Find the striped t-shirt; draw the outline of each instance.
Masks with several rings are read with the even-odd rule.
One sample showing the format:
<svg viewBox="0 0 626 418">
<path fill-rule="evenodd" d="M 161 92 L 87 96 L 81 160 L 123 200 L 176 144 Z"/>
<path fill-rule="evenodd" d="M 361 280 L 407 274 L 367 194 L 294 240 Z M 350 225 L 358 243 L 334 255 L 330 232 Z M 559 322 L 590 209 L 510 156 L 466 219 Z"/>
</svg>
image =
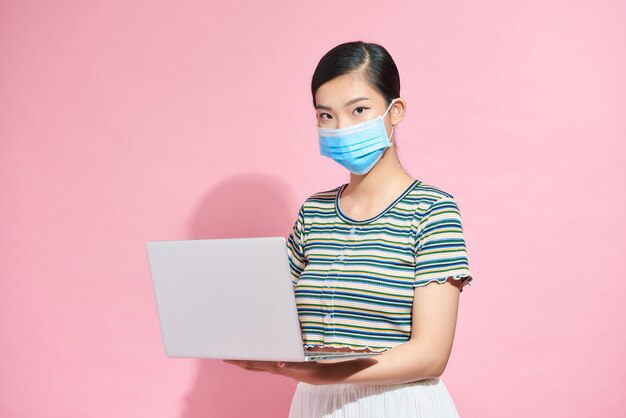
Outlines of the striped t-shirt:
<svg viewBox="0 0 626 418">
<path fill-rule="evenodd" d="M 287 247 L 298 312 L 305 346 L 348 347 L 355 349 L 368 348 L 375 351 L 381 351 L 398 345 L 410 339 L 414 288 L 435 281 L 443 283 L 450 275 L 465 285 L 473 280 L 470 274 L 460 213 L 452 195 L 434 186 L 416 180 L 382 212 L 370 219 L 358 221 L 352 219 L 341 211 L 339 197 L 347 184 L 311 195 L 301 206 L 295 223 L 287 241 Z"/>
</svg>

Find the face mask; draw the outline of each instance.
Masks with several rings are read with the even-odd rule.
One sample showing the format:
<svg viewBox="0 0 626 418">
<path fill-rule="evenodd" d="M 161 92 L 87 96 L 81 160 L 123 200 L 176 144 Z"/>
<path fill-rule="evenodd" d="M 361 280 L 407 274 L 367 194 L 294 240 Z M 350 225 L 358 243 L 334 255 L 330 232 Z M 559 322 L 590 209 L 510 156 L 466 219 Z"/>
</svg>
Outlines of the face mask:
<svg viewBox="0 0 626 418">
<path fill-rule="evenodd" d="M 387 135 L 383 119 L 390 109 L 394 102 L 393 100 L 383 115 L 361 123 L 343 128 L 335 129 L 318 127 L 319 142 L 321 155 L 331 158 L 346 168 L 352 173 L 361 175 L 368 173 L 382 156 L 385 150 L 391 146 L 390 140 Z M 393 136 L 393 126 L 391 133 Z"/>
</svg>

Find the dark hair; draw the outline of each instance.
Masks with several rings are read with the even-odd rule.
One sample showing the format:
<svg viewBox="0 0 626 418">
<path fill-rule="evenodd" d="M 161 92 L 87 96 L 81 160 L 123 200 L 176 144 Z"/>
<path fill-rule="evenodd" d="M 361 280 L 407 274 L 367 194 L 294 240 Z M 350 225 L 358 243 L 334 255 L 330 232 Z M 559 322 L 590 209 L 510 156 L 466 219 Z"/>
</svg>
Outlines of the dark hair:
<svg viewBox="0 0 626 418">
<path fill-rule="evenodd" d="M 329 51 L 319 61 L 312 78 L 311 89 L 314 107 L 316 106 L 315 95 L 321 85 L 339 76 L 356 71 L 362 71 L 366 78 L 376 90 L 382 94 L 388 105 L 394 99 L 400 96 L 400 82 L 398 70 L 391 56 L 385 48 L 375 43 L 367 43 L 359 41 L 340 44 Z"/>
</svg>

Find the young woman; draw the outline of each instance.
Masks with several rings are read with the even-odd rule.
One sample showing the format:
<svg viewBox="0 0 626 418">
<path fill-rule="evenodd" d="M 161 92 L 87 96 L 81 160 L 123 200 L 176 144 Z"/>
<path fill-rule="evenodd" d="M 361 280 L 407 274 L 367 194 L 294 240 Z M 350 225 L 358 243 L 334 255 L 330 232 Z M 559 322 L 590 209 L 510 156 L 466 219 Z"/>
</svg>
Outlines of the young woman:
<svg viewBox="0 0 626 418">
<path fill-rule="evenodd" d="M 312 79 L 313 103 L 316 109 L 321 154 L 334 160 L 350 171 L 350 183 L 312 195 L 301 205 L 295 224 L 287 242 L 290 265 L 304 342 L 308 350 L 373 351 L 382 353 L 371 357 L 337 361 L 295 363 L 251 361 L 227 361 L 250 370 L 280 374 L 299 381 L 290 410 L 290 417 L 459 417 L 455 405 L 441 378 L 452 350 L 460 292 L 471 280 L 459 209 L 452 195 L 437 187 L 412 178 L 401 166 L 395 148 L 395 128 L 405 116 L 406 104 L 400 96 L 399 74 L 393 59 L 381 45 L 351 41 L 334 47 L 320 60 Z"/>
</svg>

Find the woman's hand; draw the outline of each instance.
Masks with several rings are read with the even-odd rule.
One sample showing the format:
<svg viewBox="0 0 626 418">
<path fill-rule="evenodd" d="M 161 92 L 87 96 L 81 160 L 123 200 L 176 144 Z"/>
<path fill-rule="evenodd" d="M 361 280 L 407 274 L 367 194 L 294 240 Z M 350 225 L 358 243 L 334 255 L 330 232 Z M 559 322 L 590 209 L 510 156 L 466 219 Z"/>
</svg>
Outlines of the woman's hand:
<svg viewBox="0 0 626 418">
<path fill-rule="evenodd" d="M 314 362 L 286 362 L 264 361 L 232 360 L 223 360 L 224 362 L 238 366 L 251 371 L 256 371 L 267 372 L 292 378 L 299 381 L 311 384 L 324 384 L 323 373 L 326 364 Z"/>
</svg>

